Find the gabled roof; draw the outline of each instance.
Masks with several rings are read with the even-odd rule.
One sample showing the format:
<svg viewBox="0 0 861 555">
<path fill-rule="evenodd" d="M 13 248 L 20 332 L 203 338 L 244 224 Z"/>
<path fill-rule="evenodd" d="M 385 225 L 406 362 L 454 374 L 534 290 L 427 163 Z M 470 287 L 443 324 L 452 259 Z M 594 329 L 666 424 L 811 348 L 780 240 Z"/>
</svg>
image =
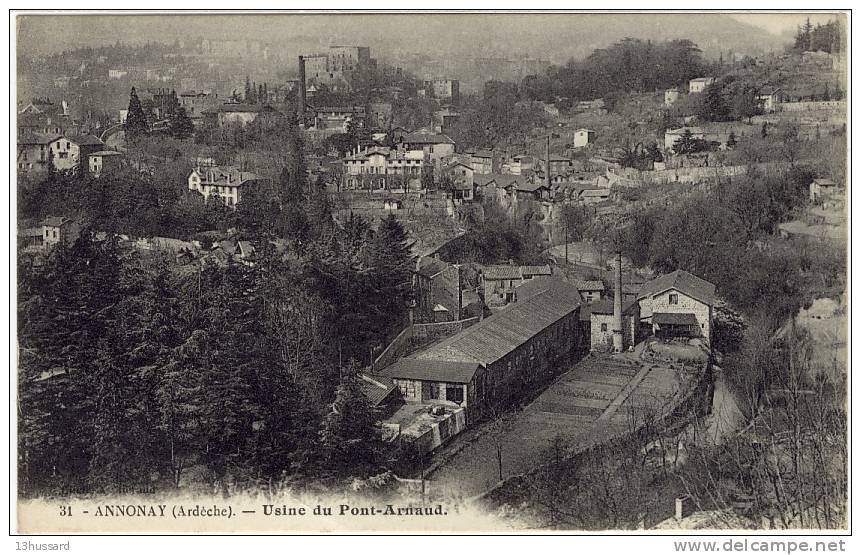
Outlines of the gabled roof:
<svg viewBox="0 0 861 555">
<path fill-rule="evenodd" d="M 685 133 L 685 131 L 689 131 L 693 134 L 703 134 L 704 130 L 700 127 L 682 127 L 682 128 L 666 130 L 665 134 L 669 134 L 673 135 L 676 134 L 680 135 Z"/>
<path fill-rule="evenodd" d="M 247 182 L 259 180 L 261 177 L 251 172 L 243 172 L 234 166 L 214 166 L 197 169 L 194 169 L 192 173 L 196 173 L 200 176 L 201 184 L 206 185 L 239 186 Z"/>
<path fill-rule="evenodd" d="M 564 282 L 561 278 L 544 275 L 538 276 L 533 279 L 527 280 L 515 287 L 516 301 L 521 302 L 546 291 L 558 282 Z"/>
<path fill-rule="evenodd" d="M 406 135 L 402 138 L 402 142 L 406 143 L 421 144 L 455 144 L 451 138 L 444 134 L 414 132 Z"/>
<path fill-rule="evenodd" d="M 576 286 L 579 291 L 603 291 L 605 288 L 603 281 L 593 280 L 583 280 L 576 282 Z"/>
<path fill-rule="evenodd" d="M 638 299 L 642 299 L 648 297 L 653 297 L 670 289 L 674 289 L 686 295 L 710 306 L 714 305 L 715 301 L 715 285 L 692 274 L 683 270 L 677 270 L 669 274 L 666 274 L 644 284 L 643 285 L 638 295 Z"/>
<path fill-rule="evenodd" d="M 519 183 L 516 184 L 516 190 L 524 192 L 535 192 L 541 189 L 547 189 L 547 186 L 542 182 L 538 181 L 529 182 Z"/>
<path fill-rule="evenodd" d="M 49 216 L 40 222 L 42 226 L 55 227 L 60 227 L 65 224 L 71 222 L 71 219 L 64 217 Z"/>
<path fill-rule="evenodd" d="M 365 395 L 371 407 L 376 407 L 386 399 L 396 388 L 394 383 L 391 378 L 384 376 L 363 373 L 359 375 L 361 380 L 360 385 L 362 391 Z"/>
<path fill-rule="evenodd" d="M 525 276 L 529 275 L 534 276 L 542 275 L 543 276 L 548 276 L 552 274 L 552 268 L 548 265 L 526 265 L 521 267 L 521 273 Z"/>
<path fill-rule="evenodd" d="M 98 151 L 90 154 L 89 156 L 111 156 L 120 155 L 123 153 L 116 151 L 105 150 L 101 151 Z"/>
<path fill-rule="evenodd" d="M 482 365 L 476 361 L 454 361 L 434 359 L 421 359 L 413 357 L 406 357 L 400 359 L 393 364 L 383 369 L 379 373 L 383 376 L 396 379 L 406 379 L 453 383 L 469 383 Z"/>
<path fill-rule="evenodd" d="M 421 257 L 418 262 L 416 272 L 424 276 L 431 278 L 437 275 L 451 266 L 447 263 L 437 258 L 431 257 Z"/>
<path fill-rule="evenodd" d="M 813 183 L 817 185 L 818 186 L 823 187 L 836 186 L 836 184 L 833 180 L 825 178 L 817 178 L 813 180 Z"/>
<path fill-rule="evenodd" d="M 493 154 L 491 151 L 487 150 L 479 150 L 472 153 L 471 152 L 471 156 L 475 158 L 493 158 Z"/>
<path fill-rule="evenodd" d="M 80 146 L 90 146 L 101 145 L 105 144 L 98 138 L 93 135 L 86 134 L 88 135 L 69 135 L 63 136 L 70 141 Z"/>
<path fill-rule="evenodd" d="M 27 131 L 27 132 L 21 134 L 17 139 L 17 144 L 22 145 L 38 145 L 42 144 L 47 145 L 63 136 L 62 135 L 56 134 L 47 134 L 35 133 Z"/>
<path fill-rule="evenodd" d="M 585 197 L 607 197 L 610 195 L 610 191 L 607 189 L 600 188 L 598 189 L 584 189 L 580 191 L 580 196 Z"/>
<path fill-rule="evenodd" d="M 521 279 L 522 276 L 520 267 L 513 265 L 490 265 L 482 267 L 482 273 L 484 279 L 496 280 L 503 279 Z"/>
<path fill-rule="evenodd" d="M 268 113 L 277 113 L 278 111 L 268 104 L 232 104 L 225 104 L 201 111 L 201 113 L 240 113 L 244 112 L 257 113 L 267 112 Z"/>
<path fill-rule="evenodd" d="M 454 168 L 458 166 L 461 166 L 471 171 L 472 171 L 472 167 L 469 165 L 459 161 L 453 161 L 444 167 L 444 170 L 447 171 Z"/>
<path fill-rule="evenodd" d="M 544 291 L 522 301 L 515 302 L 504 309 L 415 355 L 416 359 L 438 361 L 476 362 L 484 366 L 488 366 L 498 361 L 551 325 L 580 308 L 580 296 L 576 289 L 569 284 L 555 281 Z"/>
<path fill-rule="evenodd" d="M 522 176 L 507 174 L 489 173 L 491 174 L 475 174 L 473 180 L 475 184 L 484 187 L 492 183 L 496 184 L 497 188 L 506 188 L 521 181 Z"/>
</svg>

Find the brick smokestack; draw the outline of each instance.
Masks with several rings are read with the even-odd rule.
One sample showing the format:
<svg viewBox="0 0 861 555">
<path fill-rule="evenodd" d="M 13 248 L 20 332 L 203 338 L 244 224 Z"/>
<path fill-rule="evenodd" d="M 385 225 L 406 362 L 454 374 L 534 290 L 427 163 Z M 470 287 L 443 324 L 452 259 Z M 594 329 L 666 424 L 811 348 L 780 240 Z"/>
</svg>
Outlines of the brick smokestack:
<svg viewBox="0 0 861 555">
<path fill-rule="evenodd" d="M 622 255 L 620 250 L 616 257 L 616 262 L 614 290 L 613 330 L 613 346 L 614 352 L 623 352 L 623 338 L 622 307 Z"/>
<path fill-rule="evenodd" d="M 300 125 L 304 127 L 306 104 L 306 75 L 305 60 L 303 56 L 299 56 L 298 60 L 299 64 L 299 102 L 298 113 Z"/>
<path fill-rule="evenodd" d="M 551 169 L 550 156 L 550 136 L 548 135 L 546 142 L 546 152 L 545 175 L 545 184 L 548 190 L 550 190 L 551 186 L 550 167 Z"/>
</svg>

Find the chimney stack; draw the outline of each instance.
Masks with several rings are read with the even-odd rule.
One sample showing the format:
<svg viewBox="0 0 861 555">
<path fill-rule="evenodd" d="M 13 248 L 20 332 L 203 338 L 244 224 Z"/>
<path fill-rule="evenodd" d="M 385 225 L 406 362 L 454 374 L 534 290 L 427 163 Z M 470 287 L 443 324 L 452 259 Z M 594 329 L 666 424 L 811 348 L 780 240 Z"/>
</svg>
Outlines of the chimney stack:
<svg viewBox="0 0 861 555">
<path fill-rule="evenodd" d="M 550 170 L 551 166 L 550 157 L 550 137 L 548 134 L 546 141 L 546 152 L 545 175 L 545 185 L 549 191 L 551 184 Z"/>
<path fill-rule="evenodd" d="M 613 351 L 618 353 L 624 351 L 623 342 L 622 303 L 622 256 L 621 251 L 617 251 L 614 291 L 613 330 Z"/>
<path fill-rule="evenodd" d="M 306 77 L 305 60 L 303 56 L 299 56 L 298 60 L 299 64 L 299 106 L 298 111 L 300 126 L 304 127 L 306 104 Z"/>
</svg>

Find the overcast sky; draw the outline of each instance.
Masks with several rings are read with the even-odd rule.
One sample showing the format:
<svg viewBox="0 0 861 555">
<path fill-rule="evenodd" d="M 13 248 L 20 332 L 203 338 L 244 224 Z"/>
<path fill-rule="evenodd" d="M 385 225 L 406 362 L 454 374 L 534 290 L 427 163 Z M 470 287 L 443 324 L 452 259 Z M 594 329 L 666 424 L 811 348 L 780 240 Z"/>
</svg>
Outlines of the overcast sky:
<svg viewBox="0 0 861 555">
<path fill-rule="evenodd" d="M 760 27 L 774 34 L 781 34 L 785 32 L 795 32 L 798 25 L 805 17 L 809 17 L 812 24 L 822 24 L 835 19 L 835 15 L 827 13 L 794 13 L 758 13 L 734 14 L 730 16 L 739 21 Z"/>
<path fill-rule="evenodd" d="M 727 21 L 723 14 L 686 12 L 672 16 L 673 23 L 656 11 L 645 14 L 606 13 L 600 14 L 499 14 L 492 18 L 477 14 L 414 14 L 388 17 L 377 14 L 347 15 L 255 14 L 225 15 L 186 14 L 144 15 L 129 13 L 125 15 L 56 15 L 17 16 L 18 51 L 43 54 L 81 46 L 112 44 L 117 41 L 136 43 L 148 40 L 166 42 L 179 38 L 193 38 L 197 36 L 218 36 L 224 38 L 257 38 L 269 40 L 300 35 L 318 38 L 323 42 L 352 38 L 382 45 L 385 41 L 400 40 L 417 46 L 417 51 L 433 50 L 432 37 L 443 35 L 452 22 L 476 21 L 467 26 L 475 31 L 457 40 L 487 42 L 497 32 L 505 35 L 499 39 L 511 47 L 521 46 L 525 49 L 537 42 L 518 30 L 525 29 L 519 21 L 530 21 L 529 27 L 554 29 L 557 23 L 589 25 L 588 31 L 608 30 L 627 22 L 624 33 L 637 33 L 639 29 L 647 38 L 658 20 L 664 27 L 660 35 L 708 29 L 710 19 Z M 835 18 L 835 14 L 791 12 L 787 13 L 739 13 L 725 14 L 738 22 L 759 27 L 774 35 L 792 32 L 808 15 L 813 23 L 822 23 Z M 743 31 L 739 32 L 738 39 L 752 39 Z M 613 33 L 609 32 L 606 40 L 619 39 Z M 399 21 L 397 25 L 386 28 L 384 24 Z M 558 44 L 554 46 L 564 50 L 566 44 Z M 426 31 L 437 29 L 429 35 Z"/>
</svg>

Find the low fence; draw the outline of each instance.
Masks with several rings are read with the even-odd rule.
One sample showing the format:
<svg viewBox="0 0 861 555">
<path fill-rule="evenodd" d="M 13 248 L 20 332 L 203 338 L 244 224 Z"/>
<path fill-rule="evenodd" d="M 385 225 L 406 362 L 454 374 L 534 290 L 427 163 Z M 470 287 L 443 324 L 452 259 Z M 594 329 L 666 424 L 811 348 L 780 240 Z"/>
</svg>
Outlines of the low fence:
<svg viewBox="0 0 861 555">
<path fill-rule="evenodd" d="M 413 332 L 413 326 L 408 326 L 398 334 L 374 361 L 371 366 L 371 371 L 377 371 L 390 365 L 402 356 L 411 343 Z"/>
<path fill-rule="evenodd" d="M 846 111 L 847 107 L 846 102 L 842 100 L 836 101 L 813 101 L 793 102 L 777 103 L 773 106 L 776 112 L 792 112 L 815 111 L 819 110 Z"/>
</svg>

